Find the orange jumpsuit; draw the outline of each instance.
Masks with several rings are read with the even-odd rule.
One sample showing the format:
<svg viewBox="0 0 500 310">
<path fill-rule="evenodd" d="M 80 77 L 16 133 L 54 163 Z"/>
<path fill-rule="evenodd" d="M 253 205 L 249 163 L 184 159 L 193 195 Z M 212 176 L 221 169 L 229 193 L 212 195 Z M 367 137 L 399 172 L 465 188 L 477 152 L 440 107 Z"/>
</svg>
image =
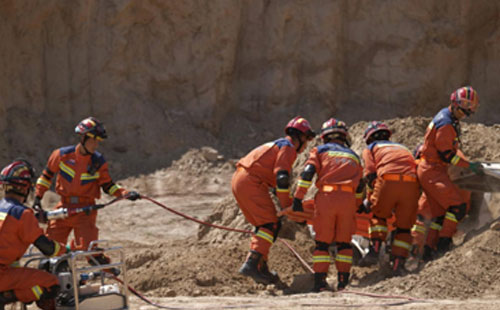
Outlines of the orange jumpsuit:
<svg viewBox="0 0 500 310">
<path fill-rule="evenodd" d="M 18 267 L 18 261 L 26 251 L 29 245 L 33 243 L 41 236 L 43 236 L 43 230 L 39 227 L 38 222 L 32 210 L 24 206 L 14 199 L 5 198 L 0 201 L 0 292 L 13 290 L 18 300 L 25 303 L 39 300 L 45 290 L 50 290 L 51 287 L 59 283 L 57 277 L 44 271 L 30 268 Z M 65 252 L 65 247 L 58 243 L 55 243 L 54 255 L 59 255 Z"/>
<path fill-rule="evenodd" d="M 57 173 L 55 190 L 61 196 L 61 200 L 56 206 L 56 208 L 76 208 L 85 206 L 94 205 L 96 199 L 100 198 L 100 186 L 106 193 L 118 197 L 126 194 L 126 191 L 112 181 L 108 171 L 108 164 L 102 155 L 97 152 L 91 155 L 82 155 L 80 152 L 81 145 L 64 147 L 53 151 L 43 172 L 37 181 L 36 188 L 36 196 L 42 198 L 44 194 L 51 186 L 53 177 Z M 49 222 L 46 233 L 48 237 L 59 242 L 66 243 L 70 233 L 74 229 L 75 241 L 81 247 L 87 248 L 90 242 L 98 239 L 98 229 L 96 226 L 97 211 L 92 211 L 89 215 L 81 213 L 66 219 L 53 220 Z"/>
<path fill-rule="evenodd" d="M 373 192 L 369 198 L 372 204 L 372 208 L 373 216 L 370 222 L 370 238 L 384 241 L 387 237 L 387 221 L 395 212 L 395 221 L 396 231 L 392 244 L 391 255 L 401 257 L 407 257 L 411 248 L 411 232 L 410 230 L 415 222 L 420 191 L 416 176 L 416 165 L 415 160 L 411 152 L 403 145 L 388 141 L 375 141 L 368 146 L 363 152 L 362 156 L 365 164 L 364 171 L 365 178 L 371 175 L 377 177 L 374 180 Z"/>
<path fill-rule="evenodd" d="M 278 221 L 277 213 L 273 202 L 269 194 L 269 188 L 276 188 L 276 194 L 280 202 L 281 208 L 286 208 L 291 204 L 289 188 L 277 188 L 276 180 L 278 171 L 287 171 L 291 177 L 291 169 L 297 155 L 296 150 L 289 137 L 279 139 L 275 141 L 264 144 L 254 149 L 237 163 L 237 169 L 232 178 L 232 190 L 234 195 L 241 210 L 248 222 L 257 227 L 257 232 L 252 236 L 251 243 L 251 250 L 255 251 L 263 255 L 264 259 L 267 260 L 269 250 L 276 237 Z"/>
<path fill-rule="evenodd" d="M 442 207 L 440 207 L 439 203 L 430 197 L 427 197 L 426 193 L 422 191 L 419 201 L 418 213 L 418 218 L 412 230 L 413 243 L 414 249 L 414 254 L 421 253 L 424 245 L 425 244 L 432 248 L 434 248 L 437 242 L 442 225 L 443 224 L 431 221 L 428 233 L 425 225 L 425 221 L 430 221 L 434 218 L 437 218 L 442 212 Z M 467 203 L 467 213 L 470 209 L 470 204 L 471 192 L 459 188 L 459 192 L 464 201 Z M 462 158 L 466 158 L 460 150 L 457 150 L 457 154 Z M 418 165 L 421 161 L 419 156 L 416 161 Z"/>
<path fill-rule="evenodd" d="M 327 143 L 312 149 L 305 165 L 313 165 L 318 176 L 315 184 L 318 189 L 315 199 L 315 215 L 313 221 L 313 227 L 316 233 L 315 239 L 317 243 L 313 256 L 313 268 L 316 273 L 327 273 L 330 265 L 330 256 L 328 248 L 321 248 L 318 244 L 330 244 L 335 241 L 338 248 L 335 262 L 338 273 L 349 273 L 351 268 L 353 251 L 349 245 L 353 234 L 356 229 L 355 214 L 357 207 L 361 202 L 363 193 L 358 187 L 362 174 L 362 169 L 359 157 L 349 148 L 336 143 Z M 312 182 L 300 178 L 294 197 L 303 199 Z M 347 246 L 338 247 L 342 244 Z"/>
<path fill-rule="evenodd" d="M 429 125 L 426 132 L 424 143 L 422 147 L 422 157 L 417 169 L 418 178 L 425 194 L 421 199 L 420 205 L 430 204 L 431 208 L 431 215 L 434 219 L 431 225 L 431 230 L 439 231 L 439 237 L 445 237 L 450 238 L 454 235 L 459 220 L 461 220 L 465 214 L 466 206 L 468 201 L 459 188 L 450 179 L 447 169 L 450 164 L 466 168 L 470 166 L 469 162 L 459 153 L 459 143 L 460 129 L 459 122 L 453 115 L 449 108 L 444 108 L 436 115 Z"/>
</svg>

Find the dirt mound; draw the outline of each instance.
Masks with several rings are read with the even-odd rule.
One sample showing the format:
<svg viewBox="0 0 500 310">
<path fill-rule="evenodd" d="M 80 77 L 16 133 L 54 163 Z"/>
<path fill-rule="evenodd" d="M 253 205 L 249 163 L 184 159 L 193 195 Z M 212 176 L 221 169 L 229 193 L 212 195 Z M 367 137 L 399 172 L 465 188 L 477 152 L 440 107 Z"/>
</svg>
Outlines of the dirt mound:
<svg viewBox="0 0 500 310">
<path fill-rule="evenodd" d="M 234 162 L 226 159 L 214 149 L 209 147 L 203 147 L 199 149 L 192 149 L 187 152 L 178 159 L 174 161 L 170 167 L 158 170 L 151 174 L 128 178 L 120 182 L 129 188 L 133 188 L 138 191 L 154 197 L 161 197 L 169 195 L 201 194 L 212 195 L 222 195 L 230 193 L 230 177 L 234 170 Z"/>
<path fill-rule="evenodd" d="M 458 247 L 443 257 L 426 265 L 424 269 L 419 273 L 400 278 L 395 278 L 383 281 L 369 288 L 378 292 L 390 292 L 428 298 L 452 298 L 465 299 L 479 297 L 497 296 L 500 291 L 500 280 L 498 276 L 500 271 L 500 244 L 498 240 L 500 236 L 500 231 L 487 230 L 482 234 L 477 236 L 466 243 Z"/>
<path fill-rule="evenodd" d="M 154 247 L 145 244 L 141 247 L 136 245 L 140 236 L 122 237 L 122 240 L 134 240 L 134 252 L 127 258 L 131 284 L 138 289 L 154 296 L 185 296 L 278 295 L 290 293 L 282 286 L 265 288 L 236 273 L 245 258 L 249 244 L 249 235 L 200 226 L 174 216 L 169 220 L 163 219 L 162 225 L 155 224 L 167 214 L 152 206 L 135 202 L 138 207 L 134 209 L 134 221 L 148 228 L 143 231 L 136 227 L 132 233 L 142 235 L 150 242 L 156 241 Z M 368 291 L 405 294 L 418 297 L 435 298 L 442 297 L 461 298 L 490 296 L 500 292 L 500 285 L 496 278 L 498 272 L 500 247 L 495 240 L 500 232 L 487 231 L 472 238 L 465 238 L 466 242 L 444 257 L 429 264 L 419 273 L 400 278 L 388 279 L 375 268 L 353 267 L 352 287 Z M 189 151 L 170 167 L 146 176 L 124 180 L 123 184 L 142 186 L 145 193 L 156 195 L 163 199 L 172 199 L 171 207 L 191 215 L 205 214 L 208 222 L 228 227 L 250 230 L 254 228 L 246 222 L 230 192 L 230 181 L 235 161 L 222 159 L 215 150 L 210 150 L 209 160 L 201 149 Z M 500 149 L 499 126 L 484 126 L 480 124 L 463 124 L 464 151 L 471 159 L 498 160 L 500 156 L 495 152 Z M 401 142 L 412 148 L 421 142 L 430 118 L 414 118 L 392 119 L 387 121 L 393 132 L 393 141 Z M 278 240 L 270 253 L 270 268 L 277 271 L 286 285 L 291 285 L 295 275 L 304 273 L 301 265 Z M 306 228 L 287 222 L 281 236 L 295 240 L 289 242 L 311 266 L 313 243 Z M 352 125 L 350 131 L 353 137 L 353 147 L 359 154 L 365 145 L 361 137 L 368 122 L 360 122 Z M 298 176 L 307 157 L 307 151 L 298 157 L 294 170 L 294 178 Z M 125 220 L 116 217 L 104 230 L 116 229 L 124 233 L 120 226 Z M 168 231 L 186 232 L 192 230 L 184 239 L 170 239 Z M 497 200 L 490 198 L 489 221 L 494 213 L 498 214 Z M 328 280 L 334 285 L 336 276 L 333 265 Z M 201 205 L 195 207 L 192 202 L 208 197 Z M 476 226 L 461 226 L 465 234 Z M 488 147 L 484 147 L 477 141 L 489 141 Z M 176 196 L 185 204 L 177 204 Z"/>
</svg>

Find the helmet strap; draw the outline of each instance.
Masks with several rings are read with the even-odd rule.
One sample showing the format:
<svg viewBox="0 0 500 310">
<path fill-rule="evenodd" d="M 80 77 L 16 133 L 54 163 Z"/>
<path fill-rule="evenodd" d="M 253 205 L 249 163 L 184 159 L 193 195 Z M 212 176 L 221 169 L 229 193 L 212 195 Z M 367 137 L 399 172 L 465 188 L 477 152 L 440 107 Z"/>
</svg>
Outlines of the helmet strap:
<svg viewBox="0 0 500 310">
<path fill-rule="evenodd" d="M 85 134 L 81 140 L 81 144 L 83 148 L 86 153 L 86 155 L 92 155 L 93 153 L 88 150 L 85 145 L 85 142 L 90 138 L 86 135 Z"/>
</svg>

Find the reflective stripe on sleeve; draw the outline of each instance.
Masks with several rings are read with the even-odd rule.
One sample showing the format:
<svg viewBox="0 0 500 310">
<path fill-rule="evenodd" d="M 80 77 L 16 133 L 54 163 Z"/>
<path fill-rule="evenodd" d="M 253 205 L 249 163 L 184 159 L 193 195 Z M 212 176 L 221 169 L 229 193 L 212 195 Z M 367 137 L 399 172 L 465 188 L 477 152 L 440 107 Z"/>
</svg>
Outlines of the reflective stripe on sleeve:
<svg viewBox="0 0 500 310">
<path fill-rule="evenodd" d="M 37 285 L 32 287 L 32 291 L 36 298 L 36 300 L 39 300 L 41 296 L 43 293 L 43 291 L 40 286 Z"/>
</svg>

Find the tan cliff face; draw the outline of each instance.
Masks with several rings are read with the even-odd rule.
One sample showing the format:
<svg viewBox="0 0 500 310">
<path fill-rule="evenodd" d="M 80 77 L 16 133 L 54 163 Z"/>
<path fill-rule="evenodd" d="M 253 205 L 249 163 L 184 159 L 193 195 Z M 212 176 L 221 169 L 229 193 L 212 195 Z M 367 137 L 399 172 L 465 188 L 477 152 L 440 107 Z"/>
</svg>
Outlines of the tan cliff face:
<svg viewBox="0 0 500 310">
<path fill-rule="evenodd" d="M 259 143 L 280 135 L 287 120 L 298 114 L 307 117 L 315 128 L 332 115 L 350 122 L 413 115 L 431 116 L 447 103 L 450 91 L 469 83 L 478 90 L 481 103 L 479 111 L 471 120 L 488 123 L 498 122 L 500 109 L 496 102 L 499 97 L 498 78 L 500 59 L 499 3 L 487 0 L 451 1 L 370 1 L 352 0 L 330 1 L 260 1 L 256 0 L 198 1 L 100 1 L 0 0 L 0 158 L 3 163 L 19 155 L 32 159 L 41 168 L 53 148 L 74 143 L 73 128 L 83 118 L 92 114 L 106 123 L 110 138 L 102 147 L 118 176 L 150 171 L 168 164 L 189 148 L 212 144 L 228 156 L 238 156 Z"/>
</svg>

